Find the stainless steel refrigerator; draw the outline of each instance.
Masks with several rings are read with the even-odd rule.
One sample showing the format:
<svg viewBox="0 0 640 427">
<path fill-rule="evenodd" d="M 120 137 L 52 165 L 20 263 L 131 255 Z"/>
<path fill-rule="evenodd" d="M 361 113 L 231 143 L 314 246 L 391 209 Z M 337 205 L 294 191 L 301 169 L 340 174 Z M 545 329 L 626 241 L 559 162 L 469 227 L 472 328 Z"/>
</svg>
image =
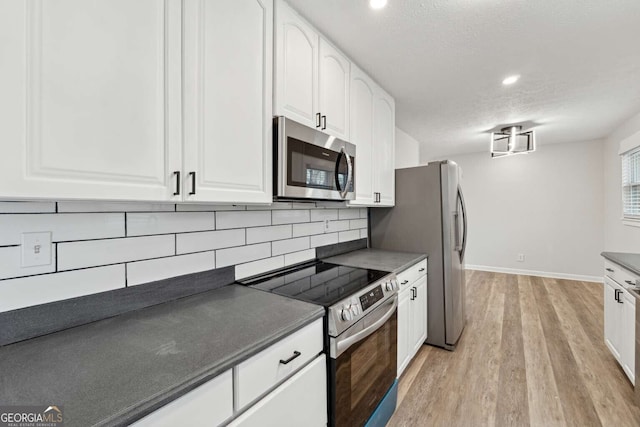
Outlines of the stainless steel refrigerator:
<svg viewBox="0 0 640 427">
<path fill-rule="evenodd" d="M 464 256 L 467 242 L 467 216 L 461 186 L 461 170 L 454 161 L 441 161 L 422 166 L 396 170 L 395 183 L 396 187 L 395 207 L 370 209 L 370 246 L 375 248 L 428 254 L 427 279 L 428 283 L 427 302 L 428 335 L 425 343 L 450 350 L 454 350 L 463 330 L 466 321 Z"/>
</svg>

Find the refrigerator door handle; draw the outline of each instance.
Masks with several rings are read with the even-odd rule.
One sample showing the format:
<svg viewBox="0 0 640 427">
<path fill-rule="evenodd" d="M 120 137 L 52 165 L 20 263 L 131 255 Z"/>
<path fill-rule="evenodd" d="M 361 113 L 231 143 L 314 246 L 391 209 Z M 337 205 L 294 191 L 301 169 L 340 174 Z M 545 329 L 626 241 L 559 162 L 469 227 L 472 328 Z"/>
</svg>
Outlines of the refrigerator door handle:
<svg viewBox="0 0 640 427">
<path fill-rule="evenodd" d="M 463 230 L 462 243 L 460 253 L 460 258 L 461 262 L 463 261 L 467 243 L 467 218 L 466 207 L 461 189 L 458 185 L 458 196 L 460 203 L 462 213 L 463 225 Z"/>
</svg>

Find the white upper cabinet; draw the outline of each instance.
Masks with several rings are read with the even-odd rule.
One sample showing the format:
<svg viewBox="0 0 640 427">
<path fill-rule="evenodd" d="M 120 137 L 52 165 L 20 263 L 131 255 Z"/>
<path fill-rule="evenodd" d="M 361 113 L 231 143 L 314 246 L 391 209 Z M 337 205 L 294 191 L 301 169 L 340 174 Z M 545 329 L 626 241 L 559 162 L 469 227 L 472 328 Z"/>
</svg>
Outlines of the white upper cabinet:
<svg viewBox="0 0 640 427">
<path fill-rule="evenodd" d="M 0 198 L 66 198 L 156 200 L 174 200 L 173 172 L 180 170 L 181 125 L 180 108 L 181 0 L 64 0 L 50 1 L 27 1 L 4 1 L 0 3 L 0 94 L 0 135 L 3 151 L 0 161 Z"/>
<path fill-rule="evenodd" d="M 373 134 L 375 166 L 374 167 L 374 187 L 376 192 L 378 192 L 378 206 L 394 206 L 395 199 L 395 100 L 379 87 L 375 95 L 374 108 L 374 130 Z"/>
<path fill-rule="evenodd" d="M 315 128 L 341 139 L 349 141 L 349 110 L 350 60 L 319 35 L 317 31 L 299 15 L 283 0 L 278 0 L 276 4 L 275 19 L 275 85 L 274 108 L 275 114 L 285 116 L 310 127 Z"/>
<path fill-rule="evenodd" d="M 183 183 L 184 201 L 210 201 L 234 203 L 270 203 L 272 199 L 272 91 L 273 9 L 272 0 L 185 0 L 184 49 L 184 175 Z"/>
<path fill-rule="evenodd" d="M 335 136 L 347 141 L 349 137 L 350 65 L 350 61 L 334 47 L 324 39 L 320 38 L 319 50 L 320 54 L 319 65 L 319 102 L 322 122 L 321 127 L 326 129 L 327 132 Z"/>
<path fill-rule="evenodd" d="M 320 114 L 316 114 L 318 107 L 318 54 L 319 37 L 315 30 L 283 1 L 277 1 L 276 6 L 275 43 L 275 65 L 276 71 L 274 104 L 277 115 L 284 115 L 296 121 L 311 127 L 320 127 Z"/>
<path fill-rule="evenodd" d="M 374 119 L 373 114 L 375 83 L 357 67 L 351 66 L 350 121 L 351 142 L 356 145 L 355 179 L 356 187 L 356 199 L 349 204 L 357 205 L 374 205 L 373 172 L 374 168 L 373 145 L 373 139 Z"/>
</svg>

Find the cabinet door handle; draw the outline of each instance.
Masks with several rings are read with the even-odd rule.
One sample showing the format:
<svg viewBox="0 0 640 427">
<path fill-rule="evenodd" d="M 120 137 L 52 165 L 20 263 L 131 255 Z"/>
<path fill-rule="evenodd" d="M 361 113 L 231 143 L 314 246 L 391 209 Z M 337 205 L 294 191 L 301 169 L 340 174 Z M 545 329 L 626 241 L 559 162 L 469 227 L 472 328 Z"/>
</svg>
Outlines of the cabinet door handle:
<svg viewBox="0 0 640 427">
<path fill-rule="evenodd" d="M 618 302 L 619 302 L 618 297 L 619 290 L 617 289 L 615 289 L 614 292 L 614 299 Z"/>
<path fill-rule="evenodd" d="M 610 268 L 606 268 L 606 271 L 613 273 L 614 271 L 614 270 Z"/>
<path fill-rule="evenodd" d="M 326 128 L 326 115 L 322 115 L 322 128 L 320 129 L 325 130 Z"/>
<path fill-rule="evenodd" d="M 401 282 L 401 285 L 404 285 L 408 283 L 408 280 L 405 280 Z"/>
<path fill-rule="evenodd" d="M 181 172 L 179 171 L 174 171 L 174 174 L 176 178 L 176 188 L 173 194 L 175 196 L 180 195 L 181 182 L 180 175 L 181 177 Z"/>
<path fill-rule="evenodd" d="M 421 272 L 425 271 L 425 268 L 421 268 L 420 267 L 419 272 Z"/>
<path fill-rule="evenodd" d="M 195 195 L 196 193 L 196 172 L 192 171 L 194 172 L 190 172 L 189 175 L 191 178 L 191 190 L 189 193 L 189 195 Z"/>
<path fill-rule="evenodd" d="M 292 356 L 289 358 L 285 360 L 280 359 L 279 363 L 285 365 L 289 363 L 301 355 L 302 354 L 298 351 L 294 351 Z"/>
<path fill-rule="evenodd" d="M 626 283 L 630 285 L 635 286 L 635 283 L 633 281 L 629 280 L 625 280 Z"/>
<path fill-rule="evenodd" d="M 319 128 L 321 125 L 321 113 L 316 113 L 316 128 Z"/>
</svg>

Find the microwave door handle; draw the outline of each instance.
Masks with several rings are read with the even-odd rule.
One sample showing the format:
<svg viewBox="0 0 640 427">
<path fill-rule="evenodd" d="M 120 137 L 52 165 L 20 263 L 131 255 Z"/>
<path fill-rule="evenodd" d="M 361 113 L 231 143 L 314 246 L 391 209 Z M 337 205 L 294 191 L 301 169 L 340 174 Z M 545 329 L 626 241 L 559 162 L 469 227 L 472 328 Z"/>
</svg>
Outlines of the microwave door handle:
<svg viewBox="0 0 640 427">
<path fill-rule="evenodd" d="M 398 304 L 397 297 L 394 297 L 390 307 L 381 318 L 377 320 L 372 324 L 364 329 L 352 335 L 336 342 L 336 352 L 335 356 L 336 358 L 353 345 L 371 335 L 383 325 L 395 312 Z"/>
<path fill-rule="evenodd" d="M 353 168 L 351 158 L 342 146 L 336 162 L 335 177 L 336 182 L 336 186 L 342 199 L 346 199 L 353 177 Z M 347 178 L 343 189 L 340 187 L 339 176 L 339 168 L 342 156 L 345 156 L 346 161 L 347 165 Z"/>
</svg>

